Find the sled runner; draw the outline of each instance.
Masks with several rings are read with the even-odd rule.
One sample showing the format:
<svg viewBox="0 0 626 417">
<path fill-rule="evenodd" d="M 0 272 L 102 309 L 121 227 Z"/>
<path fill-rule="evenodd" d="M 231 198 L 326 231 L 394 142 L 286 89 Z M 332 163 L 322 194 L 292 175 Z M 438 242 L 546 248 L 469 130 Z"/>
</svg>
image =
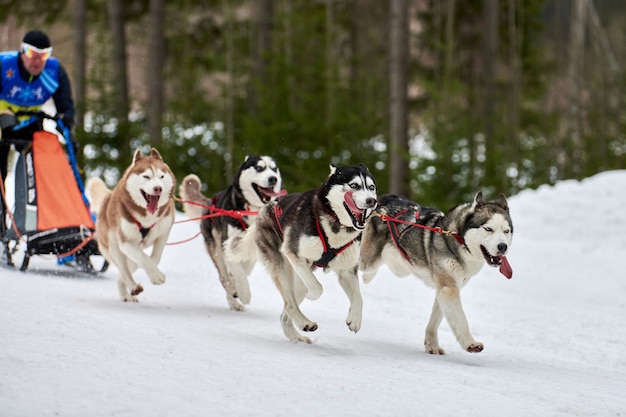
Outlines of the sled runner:
<svg viewBox="0 0 626 417">
<path fill-rule="evenodd" d="M 77 165 L 74 149 L 70 141 L 70 134 L 60 118 L 38 112 L 27 114 L 29 119 L 13 127 L 13 131 L 3 132 L 2 145 L 13 145 L 18 154 L 14 171 L 12 203 L 5 184 L 0 184 L 2 199 L 0 206 L 0 235 L 2 242 L 2 251 L 8 265 L 13 267 L 13 256 L 25 245 L 20 270 L 25 271 L 28 267 L 32 255 L 56 255 L 61 264 L 70 259 L 80 271 L 97 272 L 89 258 L 94 255 L 100 255 L 95 237 L 95 222 L 90 211 L 88 202 L 84 195 L 84 188 Z M 66 153 L 56 134 L 42 129 L 37 128 L 32 135 L 20 134 L 20 129 L 33 129 L 33 126 L 42 126 L 45 119 L 53 120 L 56 124 L 56 129 L 64 136 Z M 106 270 L 108 264 L 105 260 L 99 272 Z"/>
</svg>

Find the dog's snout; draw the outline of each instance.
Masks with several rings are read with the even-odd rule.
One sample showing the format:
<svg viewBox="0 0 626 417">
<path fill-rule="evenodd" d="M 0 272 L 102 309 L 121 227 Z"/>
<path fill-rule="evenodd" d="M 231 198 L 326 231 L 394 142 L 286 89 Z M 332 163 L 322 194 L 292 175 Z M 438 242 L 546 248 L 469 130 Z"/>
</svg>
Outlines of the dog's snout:
<svg viewBox="0 0 626 417">
<path fill-rule="evenodd" d="M 508 245 L 504 243 L 499 243 L 497 247 L 500 254 L 504 254 L 506 253 L 508 249 Z"/>
<path fill-rule="evenodd" d="M 153 191 L 155 195 L 157 195 L 161 194 L 162 190 L 162 187 L 160 186 L 155 186 L 154 188 L 153 186 Z"/>
<path fill-rule="evenodd" d="M 366 204 L 368 208 L 375 208 L 377 204 L 377 200 L 374 198 L 370 197 L 366 199 Z"/>
<path fill-rule="evenodd" d="M 276 185 L 277 181 L 277 177 L 276 176 L 272 176 L 268 178 L 268 183 L 271 187 L 272 186 Z"/>
</svg>

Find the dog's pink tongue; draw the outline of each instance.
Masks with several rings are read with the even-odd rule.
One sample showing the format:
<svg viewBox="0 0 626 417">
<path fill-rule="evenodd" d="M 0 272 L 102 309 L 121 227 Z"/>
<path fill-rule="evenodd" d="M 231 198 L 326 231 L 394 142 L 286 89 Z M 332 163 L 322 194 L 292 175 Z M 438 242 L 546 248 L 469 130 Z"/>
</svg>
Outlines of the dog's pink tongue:
<svg viewBox="0 0 626 417">
<path fill-rule="evenodd" d="M 269 197 L 278 197 L 286 195 L 288 193 L 287 190 L 283 189 L 279 190 L 278 192 L 274 192 L 272 187 L 268 187 L 264 188 L 260 188 L 261 192 L 265 195 Z"/>
<path fill-rule="evenodd" d="M 513 274 L 512 268 L 511 267 L 508 261 L 506 256 L 504 256 L 503 255 L 501 264 L 499 269 L 500 273 L 504 275 L 507 279 L 511 279 Z"/>
<path fill-rule="evenodd" d="M 274 194 L 274 196 L 278 197 L 283 196 L 289 193 L 286 191 L 288 190 L 282 189 L 280 191 Z"/>
<path fill-rule="evenodd" d="M 352 196 L 352 191 L 347 191 L 344 196 L 344 200 L 348 206 L 350 210 L 354 213 L 357 218 L 363 214 L 364 210 L 361 209 L 357 207 L 355 202 Z"/>
<path fill-rule="evenodd" d="M 158 208 L 159 195 L 149 195 L 148 198 L 147 211 L 151 214 L 155 213 Z"/>
</svg>

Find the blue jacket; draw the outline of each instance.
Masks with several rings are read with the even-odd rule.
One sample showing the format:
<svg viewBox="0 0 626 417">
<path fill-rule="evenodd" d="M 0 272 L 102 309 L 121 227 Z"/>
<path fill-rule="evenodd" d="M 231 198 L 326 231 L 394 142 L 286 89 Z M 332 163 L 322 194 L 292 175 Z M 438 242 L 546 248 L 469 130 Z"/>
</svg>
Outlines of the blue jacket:
<svg viewBox="0 0 626 417">
<path fill-rule="evenodd" d="M 43 72 L 38 76 L 32 76 L 25 68 L 17 51 L 0 53 L 0 110 L 8 109 L 14 112 L 22 110 L 38 111 L 46 101 L 52 97 L 58 113 L 62 113 L 65 124 L 71 128 L 74 124 L 74 116 L 75 112 L 69 79 L 64 69 L 57 59 L 52 57 L 47 60 Z"/>
</svg>

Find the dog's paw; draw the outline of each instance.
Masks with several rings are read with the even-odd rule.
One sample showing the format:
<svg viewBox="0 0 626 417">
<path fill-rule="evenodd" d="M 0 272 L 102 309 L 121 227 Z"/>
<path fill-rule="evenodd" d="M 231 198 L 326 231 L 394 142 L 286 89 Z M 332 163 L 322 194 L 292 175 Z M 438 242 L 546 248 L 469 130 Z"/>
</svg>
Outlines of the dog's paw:
<svg viewBox="0 0 626 417">
<path fill-rule="evenodd" d="M 317 323 L 313 322 L 308 322 L 310 323 L 306 323 L 302 328 L 303 331 L 308 332 L 312 332 L 317 330 L 318 328 L 318 327 Z"/>
<path fill-rule="evenodd" d="M 465 348 L 466 350 L 467 351 L 471 353 L 477 353 L 482 351 L 484 347 L 482 343 L 478 342 L 474 342 Z"/>
<path fill-rule="evenodd" d="M 346 320 L 346 323 L 350 330 L 356 333 L 360 330 L 362 321 L 362 317 L 361 314 L 353 314 L 352 309 L 351 309 Z"/>
<path fill-rule="evenodd" d="M 237 298 L 228 296 L 227 299 L 230 309 L 234 311 L 244 311 L 244 307 Z"/>
<path fill-rule="evenodd" d="M 445 354 L 445 350 L 437 345 L 438 344 L 431 344 L 431 343 L 427 341 L 424 343 L 425 347 L 425 352 L 429 354 L 438 355 L 443 355 Z"/>
<path fill-rule="evenodd" d="M 293 343 L 298 343 L 300 342 L 308 344 L 312 344 L 312 340 L 309 338 L 298 334 L 297 336 L 293 336 L 295 337 L 288 339 Z"/>
<path fill-rule="evenodd" d="M 150 281 L 151 279 L 152 284 L 156 285 L 160 285 L 164 283 L 165 283 L 166 277 L 164 273 L 158 270 L 155 271 L 149 275 Z"/>
<path fill-rule="evenodd" d="M 125 295 L 121 297 L 121 300 L 124 302 L 138 302 L 138 298 L 134 296 L 130 295 Z"/>
<path fill-rule="evenodd" d="M 131 296 L 135 296 L 139 294 L 144 290 L 142 286 L 139 284 L 130 292 Z M 136 299 L 132 301 L 137 301 Z"/>
</svg>

